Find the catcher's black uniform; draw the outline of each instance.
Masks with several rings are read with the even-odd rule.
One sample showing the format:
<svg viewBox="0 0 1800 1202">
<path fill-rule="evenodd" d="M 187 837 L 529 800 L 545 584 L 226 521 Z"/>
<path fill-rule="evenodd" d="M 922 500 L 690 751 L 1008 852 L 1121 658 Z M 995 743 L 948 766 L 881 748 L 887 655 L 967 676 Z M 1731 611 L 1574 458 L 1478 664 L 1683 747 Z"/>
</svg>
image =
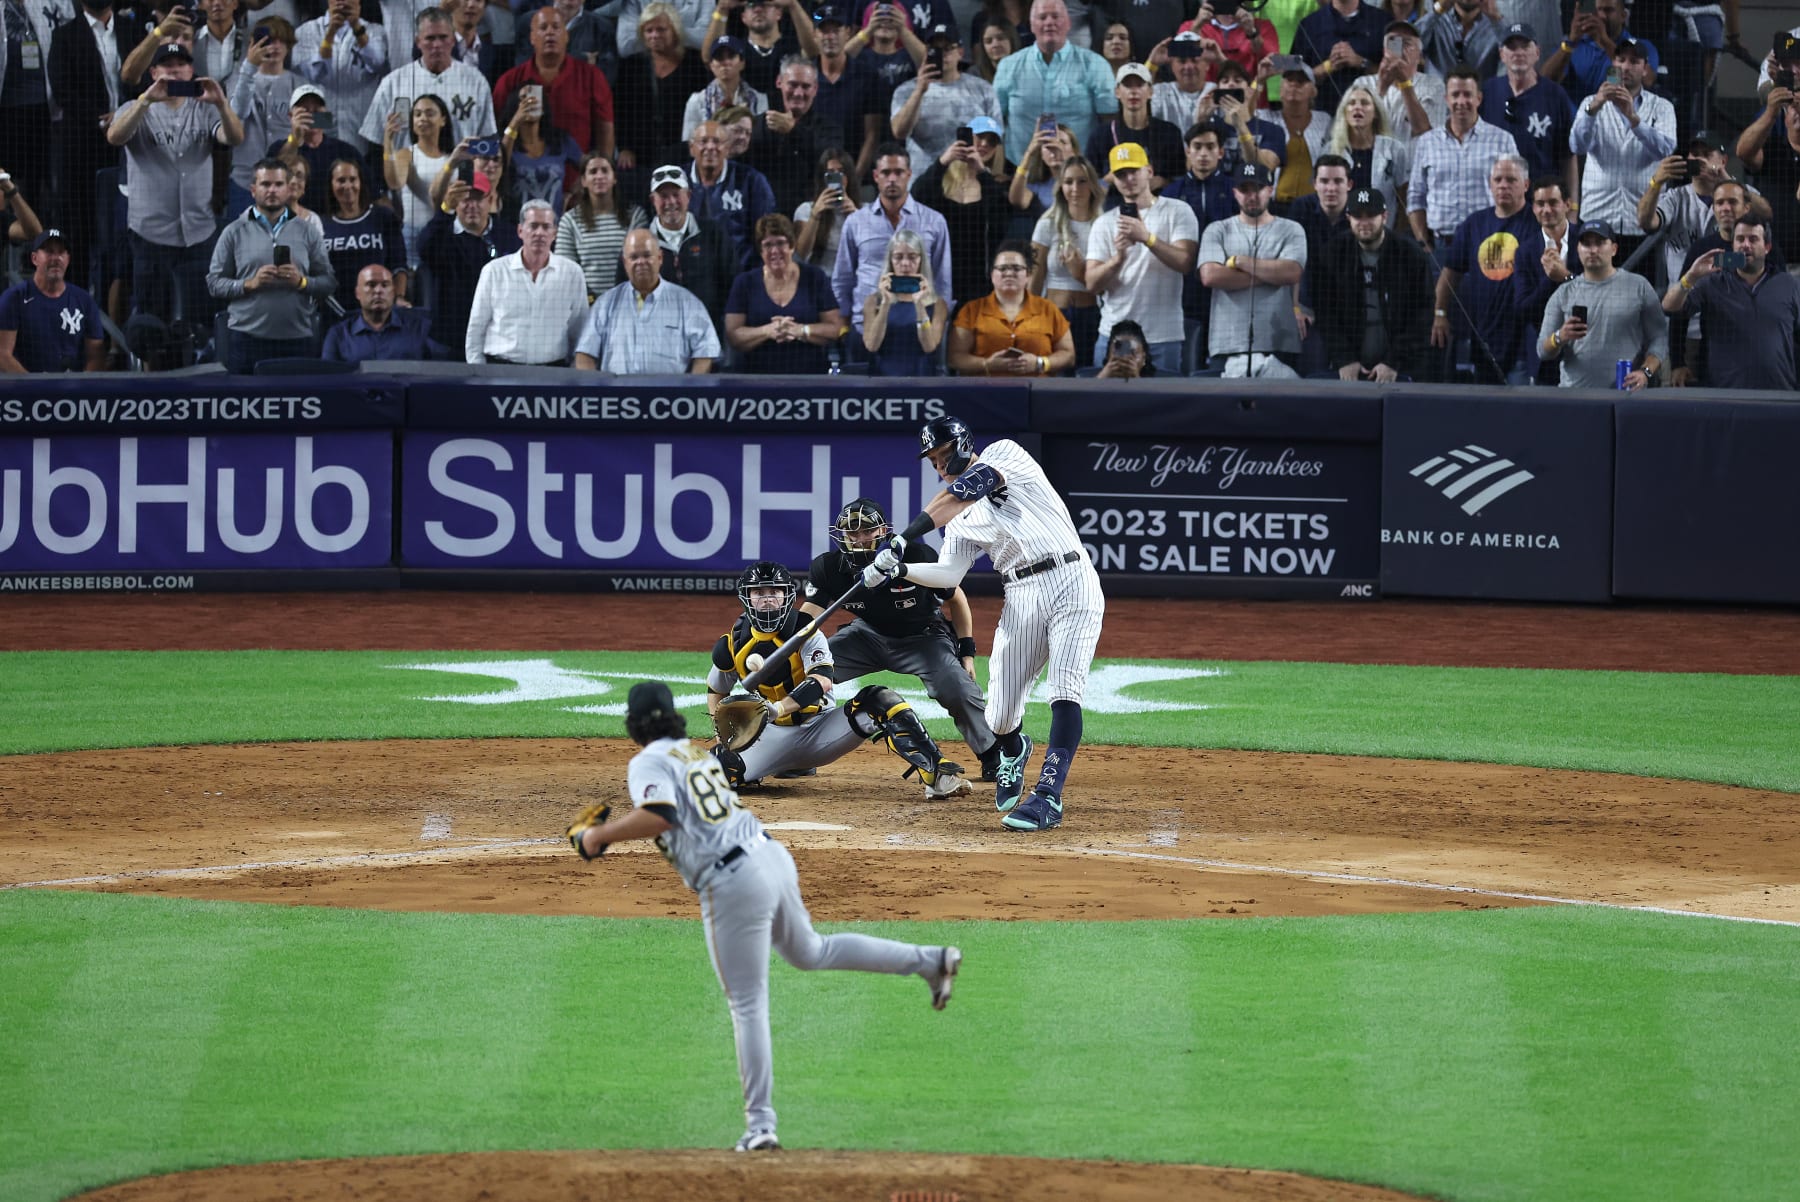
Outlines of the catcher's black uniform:
<svg viewBox="0 0 1800 1202">
<path fill-rule="evenodd" d="M 860 594 L 843 607 L 855 617 L 829 637 L 834 678 L 840 682 L 882 670 L 919 677 L 931 697 L 951 715 L 966 744 L 981 758 L 985 770 L 998 751 L 996 739 L 985 719 L 986 698 L 980 686 L 965 673 L 956 654 L 956 637 L 940 606 L 954 590 L 939 593 L 902 579 Z M 816 557 L 809 567 L 805 601 L 822 608 L 847 592 L 860 575 L 862 566 L 835 548 Z M 904 557 L 908 562 L 935 562 L 937 553 L 928 545 L 916 541 L 905 548 Z"/>
</svg>

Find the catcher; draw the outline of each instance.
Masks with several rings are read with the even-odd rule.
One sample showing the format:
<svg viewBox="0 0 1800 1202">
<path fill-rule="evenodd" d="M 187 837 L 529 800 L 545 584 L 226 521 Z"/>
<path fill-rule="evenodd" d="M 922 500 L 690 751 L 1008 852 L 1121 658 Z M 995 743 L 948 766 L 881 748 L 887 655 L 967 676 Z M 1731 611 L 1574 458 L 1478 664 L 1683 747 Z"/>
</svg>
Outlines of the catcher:
<svg viewBox="0 0 1800 1202">
<path fill-rule="evenodd" d="M 628 695 L 625 731 L 642 749 L 629 761 L 628 787 L 633 809 L 615 820 L 608 805 L 591 806 L 565 832 L 572 845 L 587 861 L 599 857 L 611 843 L 650 838 L 700 898 L 708 951 L 728 1001 L 734 1027 L 747 1130 L 734 1147 L 740 1153 L 780 1149 L 772 1098 L 772 1051 L 768 999 L 770 945 L 791 965 L 802 971 L 831 969 L 918 975 L 930 986 L 932 1007 L 941 1011 L 949 1001 L 963 954 L 955 947 L 914 945 L 853 933 L 819 936 L 814 930 L 799 889 L 794 861 L 784 845 L 768 837 L 756 816 L 741 806 L 716 757 L 686 738 L 686 723 L 665 683 L 651 681 L 634 684 Z"/>
<path fill-rule="evenodd" d="M 894 690 L 885 686 L 867 686 L 840 707 L 831 705 L 833 679 L 830 646 L 825 635 L 814 629 L 770 683 L 762 684 L 756 693 L 733 692 L 737 684 L 764 666 L 765 658 L 802 629 L 803 621 L 795 606 L 799 588 L 790 572 L 777 562 L 757 561 L 739 576 L 737 595 L 744 612 L 713 648 L 707 704 L 720 740 L 714 751 L 734 788 L 759 782 L 769 776 L 833 763 L 864 741 L 880 739 L 909 766 L 903 776 L 918 772 L 929 800 L 965 795 L 973 791 L 960 766 L 947 760 L 908 703 Z"/>
</svg>

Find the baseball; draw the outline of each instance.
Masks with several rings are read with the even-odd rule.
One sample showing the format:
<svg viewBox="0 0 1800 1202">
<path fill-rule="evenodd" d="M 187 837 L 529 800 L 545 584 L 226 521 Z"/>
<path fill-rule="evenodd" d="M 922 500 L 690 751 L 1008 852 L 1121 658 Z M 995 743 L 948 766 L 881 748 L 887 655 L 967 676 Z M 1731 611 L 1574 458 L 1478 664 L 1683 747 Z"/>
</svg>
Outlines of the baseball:
<svg viewBox="0 0 1800 1202">
<path fill-rule="evenodd" d="M 765 662 L 765 658 L 761 655 L 754 653 L 746 657 L 746 666 L 749 672 L 753 673 L 760 670 L 763 666 Z"/>
</svg>

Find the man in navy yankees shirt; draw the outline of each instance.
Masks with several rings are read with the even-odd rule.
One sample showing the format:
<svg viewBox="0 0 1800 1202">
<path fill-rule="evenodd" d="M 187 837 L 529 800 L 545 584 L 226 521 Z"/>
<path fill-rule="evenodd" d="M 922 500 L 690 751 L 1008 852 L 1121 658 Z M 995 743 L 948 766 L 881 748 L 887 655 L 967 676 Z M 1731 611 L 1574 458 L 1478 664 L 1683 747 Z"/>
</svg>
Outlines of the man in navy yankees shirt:
<svg viewBox="0 0 1800 1202">
<path fill-rule="evenodd" d="M 0 295 L 0 369 L 10 373 L 96 371 L 104 369 L 104 336 L 99 308 L 86 290 L 65 280 L 70 261 L 69 247 L 60 230 L 51 227 L 40 234 L 29 246 L 33 275 Z"/>
</svg>

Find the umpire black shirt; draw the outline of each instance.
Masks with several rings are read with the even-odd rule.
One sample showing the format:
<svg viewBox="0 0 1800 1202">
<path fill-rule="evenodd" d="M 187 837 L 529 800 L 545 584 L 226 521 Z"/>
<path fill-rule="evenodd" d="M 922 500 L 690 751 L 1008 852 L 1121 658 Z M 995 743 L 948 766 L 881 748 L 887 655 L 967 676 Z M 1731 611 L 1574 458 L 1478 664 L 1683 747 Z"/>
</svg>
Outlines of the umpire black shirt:
<svg viewBox="0 0 1800 1202">
<path fill-rule="evenodd" d="M 954 588 L 938 592 L 905 580 L 896 580 L 872 591 L 864 591 L 843 607 L 882 635 L 892 637 L 916 636 L 925 633 L 940 621 L 941 598 L 953 594 Z M 822 609 L 847 592 L 862 570 L 848 563 L 842 551 L 833 549 L 815 558 L 810 565 L 804 601 Z M 903 557 L 906 562 L 937 562 L 936 551 L 928 545 L 914 541 L 907 546 Z"/>
</svg>

